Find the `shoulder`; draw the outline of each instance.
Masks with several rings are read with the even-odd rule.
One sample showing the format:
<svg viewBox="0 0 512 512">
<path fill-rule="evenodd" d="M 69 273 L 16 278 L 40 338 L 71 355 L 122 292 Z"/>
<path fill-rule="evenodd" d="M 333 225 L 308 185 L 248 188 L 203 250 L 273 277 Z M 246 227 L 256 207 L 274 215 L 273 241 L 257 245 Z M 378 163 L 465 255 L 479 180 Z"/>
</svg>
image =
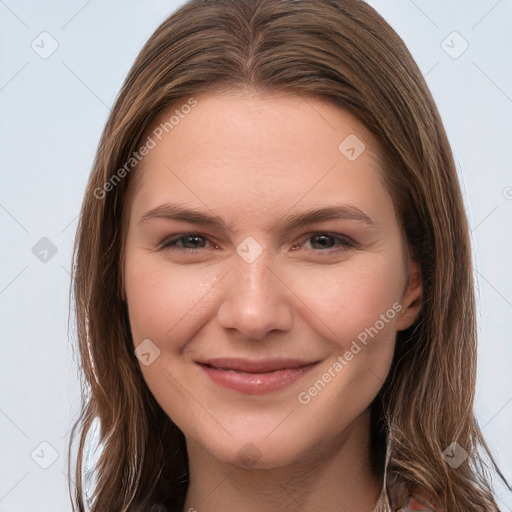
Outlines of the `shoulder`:
<svg viewBox="0 0 512 512">
<path fill-rule="evenodd" d="M 436 512 L 434 508 L 428 504 L 428 502 L 416 494 L 410 494 L 407 498 L 404 505 L 396 512 Z"/>
</svg>

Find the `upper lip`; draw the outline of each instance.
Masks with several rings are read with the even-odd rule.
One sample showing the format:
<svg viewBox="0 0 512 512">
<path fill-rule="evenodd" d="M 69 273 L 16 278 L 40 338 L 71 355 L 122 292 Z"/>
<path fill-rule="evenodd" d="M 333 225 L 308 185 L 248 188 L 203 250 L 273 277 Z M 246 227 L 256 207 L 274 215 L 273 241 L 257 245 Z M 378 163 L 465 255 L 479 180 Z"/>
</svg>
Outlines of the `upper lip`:
<svg viewBox="0 0 512 512">
<path fill-rule="evenodd" d="M 316 363 L 319 361 L 308 361 L 296 359 L 281 359 L 251 360 L 239 358 L 215 358 L 212 359 L 197 361 L 198 364 L 210 366 L 214 368 L 239 371 L 249 373 L 264 373 L 281 370 L 302 368 Z"/>
</svg>

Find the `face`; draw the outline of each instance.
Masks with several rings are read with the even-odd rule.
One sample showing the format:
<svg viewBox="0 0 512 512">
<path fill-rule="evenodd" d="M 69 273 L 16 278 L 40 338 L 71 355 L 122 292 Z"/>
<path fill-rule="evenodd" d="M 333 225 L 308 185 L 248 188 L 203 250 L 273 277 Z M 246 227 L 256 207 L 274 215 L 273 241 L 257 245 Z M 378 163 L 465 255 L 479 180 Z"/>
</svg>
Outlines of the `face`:
<svg viewBox="0 0 512 512">
<path fill-rule="evenodd" d="M 164 131 L 159 123 L 169 121 L 176 107 L 162 115 L 148 133 L 151 148 L 131 177 L 135 185 L 129 206 L 124 265 L 124 293 L 128 304 L 131 329 L 144 377 L 157 402 L 186 436 L 221 461 L 266 468 L 284 466 L 343 440 L 351 425 L 365 417 L 389 370 L 397 331 L 410 327 L 416 316 L 421 288 L 416 267 L 410 260 L 379 166 L 380 158 L 376 140 L 359 122 L 341 109 L 319 99 L 294 96 L 216 95 L 196 96 L 192 108 L 179 108 L 180 118 Z"/>
</svg>

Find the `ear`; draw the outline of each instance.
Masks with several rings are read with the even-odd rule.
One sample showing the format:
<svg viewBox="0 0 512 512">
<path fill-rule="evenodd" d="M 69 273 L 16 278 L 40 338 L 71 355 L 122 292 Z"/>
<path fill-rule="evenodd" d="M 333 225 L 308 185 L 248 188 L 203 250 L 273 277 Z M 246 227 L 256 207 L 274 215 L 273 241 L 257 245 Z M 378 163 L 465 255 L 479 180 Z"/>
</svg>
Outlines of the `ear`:
<svg viewBox="0 0 512 512">
<path fill-rule="evenodd" d="M 419 264 L 409 259 L 408 270 L 408 279 L 404 293 L 400 302 L 402 307 L 402 309 L 396 325 L 398 331 L 408 329 L 416 320 L 420 310 L 423 290 L 421 276 L 421 272 Z"/>
</svg>

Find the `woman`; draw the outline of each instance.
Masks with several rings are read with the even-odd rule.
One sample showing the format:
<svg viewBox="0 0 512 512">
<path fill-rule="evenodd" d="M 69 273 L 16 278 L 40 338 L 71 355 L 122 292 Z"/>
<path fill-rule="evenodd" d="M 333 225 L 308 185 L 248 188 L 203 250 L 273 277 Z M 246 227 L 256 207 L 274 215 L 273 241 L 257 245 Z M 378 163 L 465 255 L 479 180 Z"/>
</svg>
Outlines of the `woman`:
<svg viewBox="0 0 512 512">
<path fill-rule="evenodd" d="M 239 510 L 442 511 L 497 511 L 482 455 L 491 456 L 473 414 L 476 367 L 475 309 L 468 227 L 452 155 L 440 117 L 421 74 L 400 38 L 373 9 L 360 0 L 191 0 L 166 20 L 145 45 L 128 75 L 105 128 L 84 200 L 75 247 L 74 286 L 81 360 L 89 392 L 84 393 L 76 474 L 76 510 L 84 510 L 83 455 L 89 431 L 96 421 L 102 446 L 90 508 L 95 512 L 154 510 L 216 512 L 231 508 Z"/>
</svg>

